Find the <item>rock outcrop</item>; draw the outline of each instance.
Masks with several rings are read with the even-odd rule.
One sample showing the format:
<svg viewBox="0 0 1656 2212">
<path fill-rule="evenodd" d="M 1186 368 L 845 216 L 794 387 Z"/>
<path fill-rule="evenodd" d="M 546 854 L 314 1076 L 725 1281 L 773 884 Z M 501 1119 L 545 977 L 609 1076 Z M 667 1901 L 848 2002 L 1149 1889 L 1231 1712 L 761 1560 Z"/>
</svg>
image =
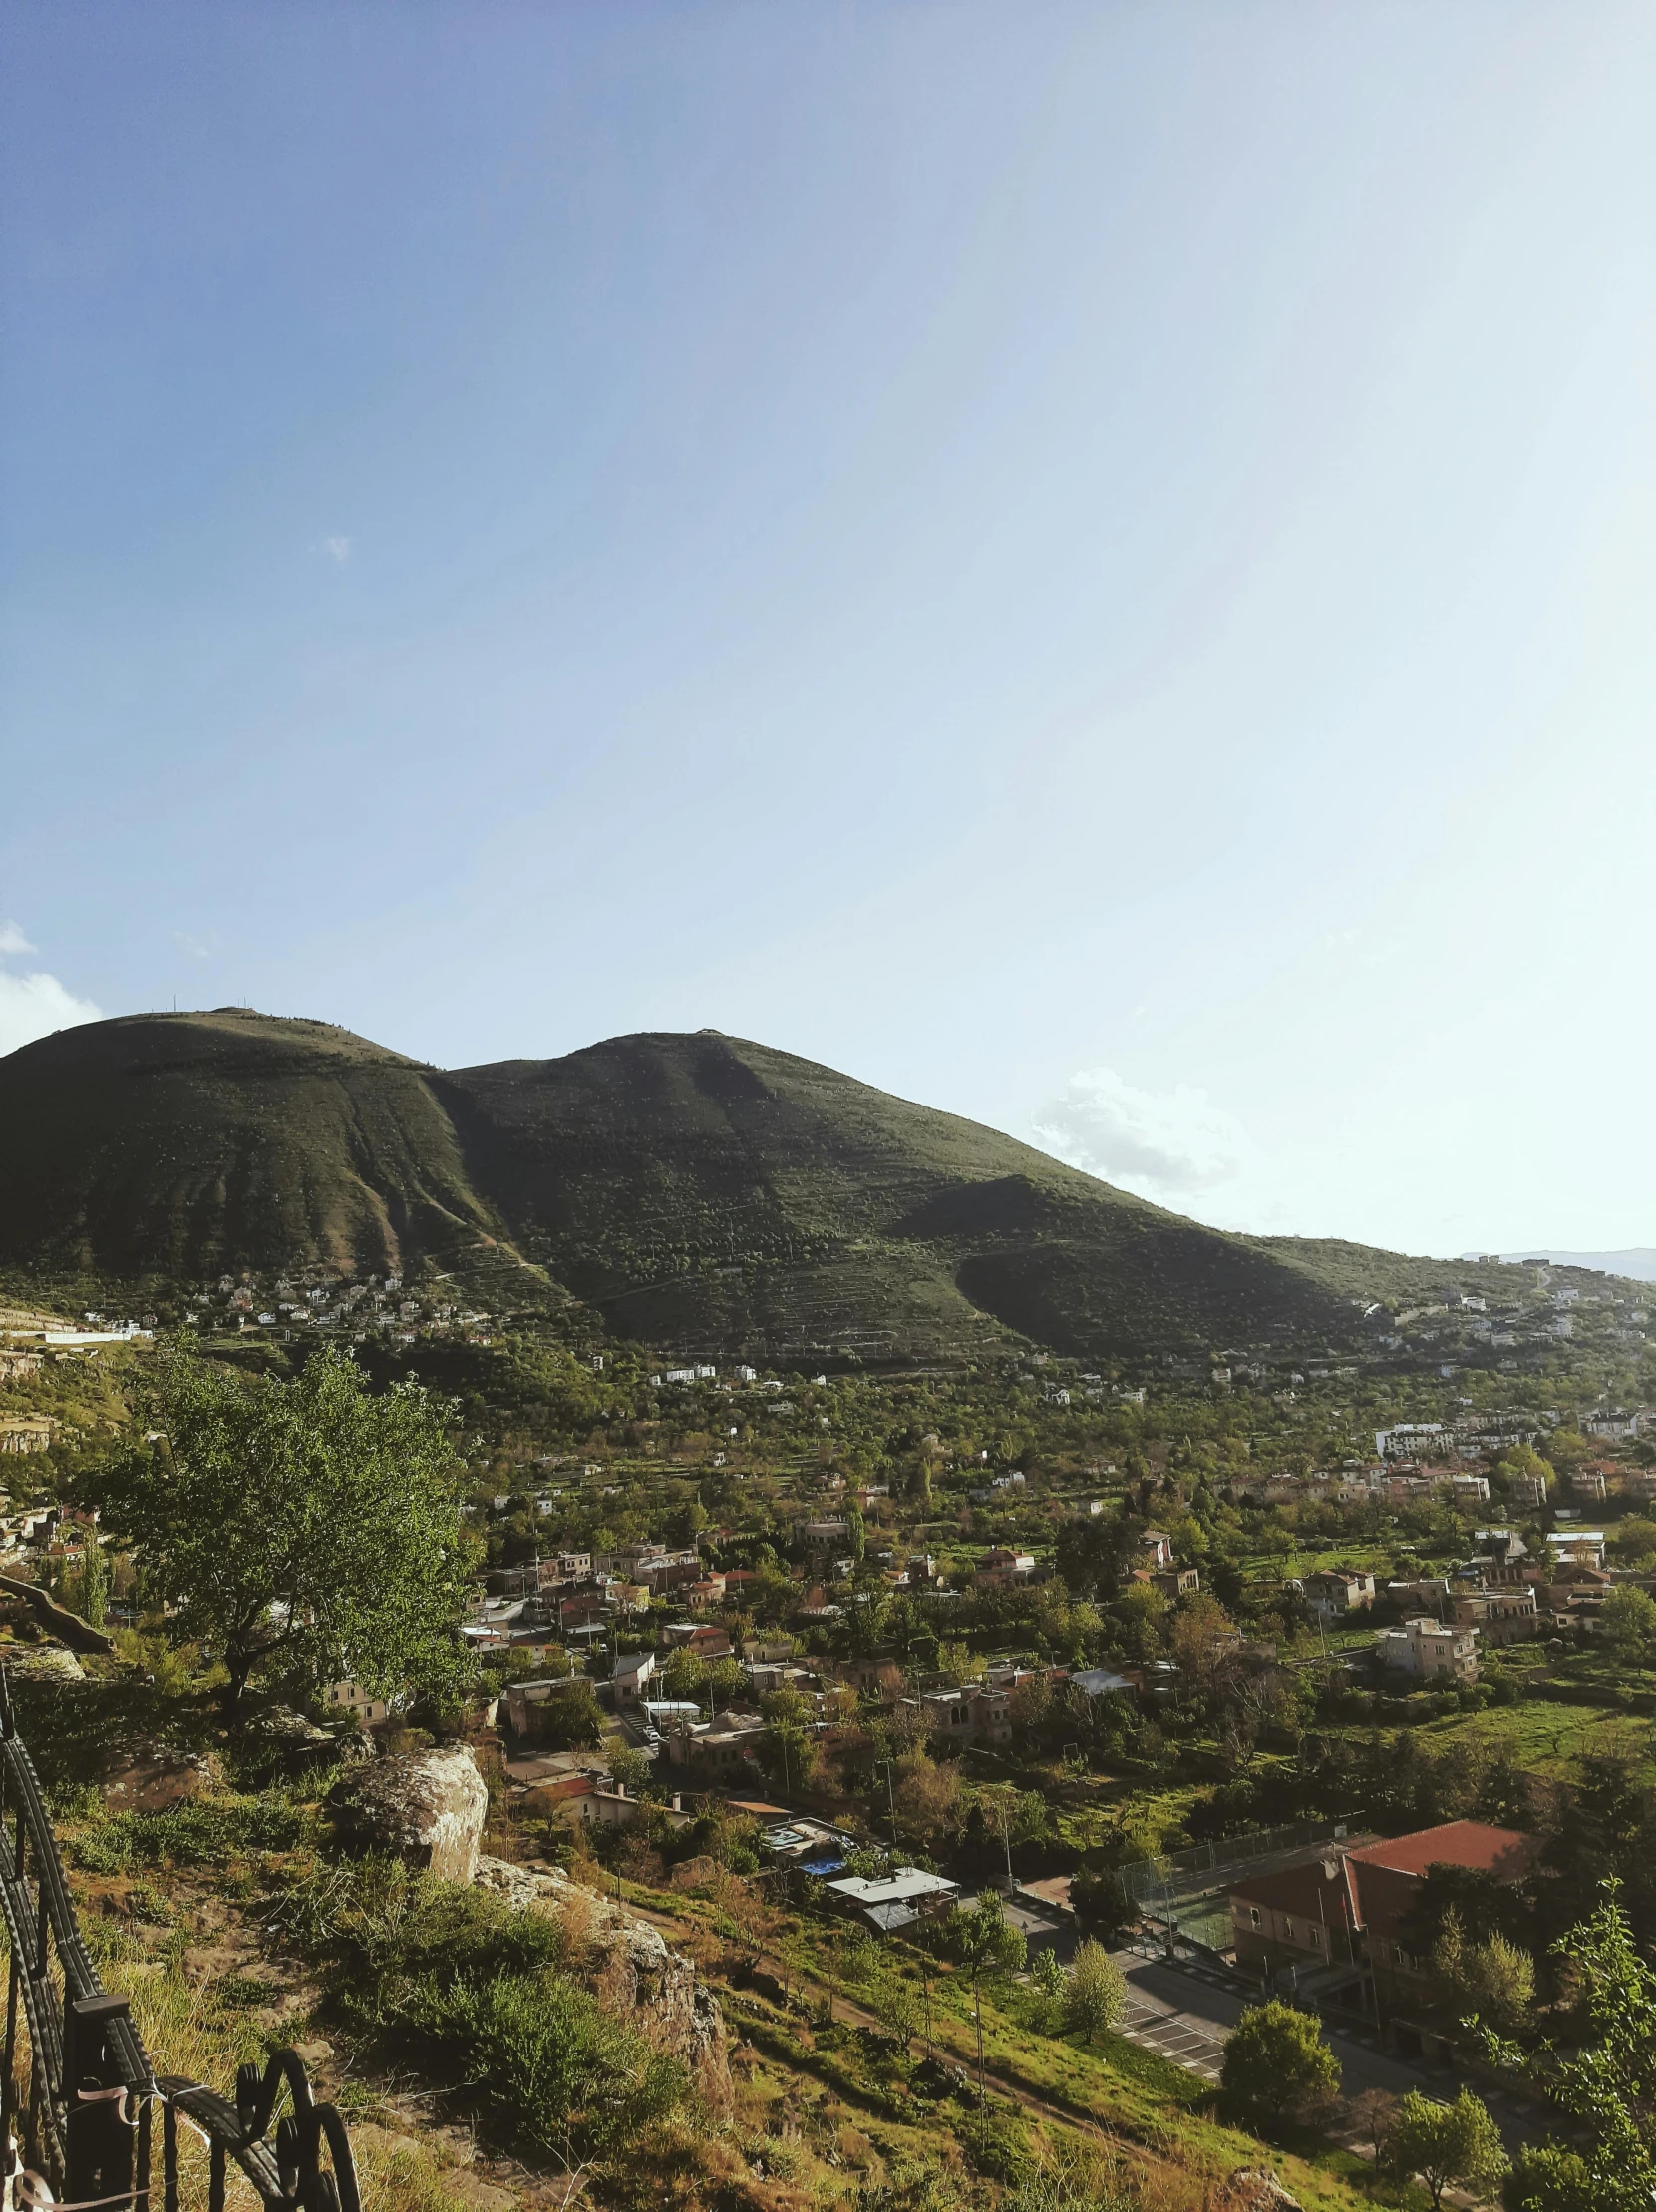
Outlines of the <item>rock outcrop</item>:
<svg viewBox="0 0 1656 2212">
<path fill-rule="evenodd" d="M 1220 2201 L 1222 2212 L 1301 2212 L 1299 2200 L 1292 2195 L 1270 2169 L 1244 2168 L 1231 2173 Z"/>
<path fill-rule="evenodd" d="M 105 1808 L 111 1812 L 161 1813 L 203 1795 L 214 1785 L 213 1761 L 205 1754 L 142 1739 L 133 1739 L 108 1749 L 101 1762 L 100 1782 Z"/>
<path fill-rule="evenodd" d="M 658 2048 L 684 2059 L 705 2095 L 717 2106 L 729 2095 L 729 2076 L 723 2016 L 711 1990 L 698 1980 L 692 1960 L 670 1948 L 659 1929 L 626 1909 L 577 1884 L 557 1869 L 529 1869 L 487 1856 L 480 1858 L 474 1878 L 479 1885 L 497 1891 L 516 1906 L 549 1910 L 564 1920 L 578 1949 L 587 1954 L 585 1972 L 617 2010 L 635 2010 L 640 2028 Z"/>
<path fill-rule="evenodd" d="M 330 1795 L 330 1806 L 343 1838 L 355 1847 L 390 1852 L 412 1866 L 442 1878 L 470 1883 L 478 1869 L 480 1842 L 488 1808 L 488 1791 L 470 1751 L 464 1747 L 426 1749 L 379 1759 L 350 1771 Z"/>
</svg>

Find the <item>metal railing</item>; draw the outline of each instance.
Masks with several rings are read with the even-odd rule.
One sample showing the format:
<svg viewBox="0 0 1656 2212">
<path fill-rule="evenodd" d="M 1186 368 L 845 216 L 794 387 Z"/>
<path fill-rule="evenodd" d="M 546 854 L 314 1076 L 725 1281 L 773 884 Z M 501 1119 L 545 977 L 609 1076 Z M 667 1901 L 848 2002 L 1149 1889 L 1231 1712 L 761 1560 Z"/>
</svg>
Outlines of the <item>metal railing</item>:
<svg viewBox="0 0 1656 2212">
<path fill-rule="evenodd" d="M 0 1900 L 10 1953 L 0 2110 L 3 2201 L 16 2212 L 150 2212 L 154 2113 L 161 2110 L 164 2212 L 179 2212 L 179 2115 L 206 2139 L 209 2149 L 208 2209 L 223 2212 L 232 2160 L 272 2212 L 361 2212 L 354 2162 L 344 2122 L 334 2105 L 315 2101 L 303 2064 L 291 2049 L 239 2069 L 233 2101 L 183 2077 L 157 2075 L 132 2024 L 126 1999 L 105 1991 L 81 1935 L 55 1836 L 30 1754 L 19 1737 L 4 1672 L 0 1669 Z M 17 2076 L 20 2027 L 28 2032 L 28 2074 L 21 2088 Z"/>
<path fill-rule="evenodd" d="M 1131 1863 L 1119 1869 L 1115 1877 L 1129 1901 L 1135 1904 L 1204 1890 L 1221 1878 L 1229 1878 L 1276 1855 L 1332 1841 L 1344 1841 L 1358 1833 L 1360 1823 L 1354 1817 L 1343 1821 L 1307 1822 L 1250 1833 Z"/>
</svg>

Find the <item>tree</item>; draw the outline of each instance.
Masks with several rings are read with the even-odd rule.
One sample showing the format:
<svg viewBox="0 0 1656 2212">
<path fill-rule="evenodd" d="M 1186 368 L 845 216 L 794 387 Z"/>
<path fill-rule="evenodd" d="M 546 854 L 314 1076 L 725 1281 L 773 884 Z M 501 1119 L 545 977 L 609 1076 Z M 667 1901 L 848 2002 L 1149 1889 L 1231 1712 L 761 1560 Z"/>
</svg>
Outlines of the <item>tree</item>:
<svg viewBox="0 0 1656 2212">
<path fill-rule="evenodd" d="M 1220 2082 L 1228 2098 L 1250 2119 L 1277 2126 L 1285 2119 L 1309 2117 L 1325 2107 L 1339 2091 L 1340 2067 L 1316 2018 L 1278 2000 L 1246 2009 L 1225 2047 Z"/>
<path fill-rule="evenodd" d="M 671 1652 L 659 1672 L 657 1679 L 660 1693 L 668 1701 L 699 1702 L 706 1686 L 708 1670 L 707 1661 L 684 1645 Z"/>
<path fill-rule="evenodd" d="M 1645 1659 L 1656 1646 L 1656 1603 L 1646 1591 L 1631 1586 L 1609 1591 L 1599 1611 L 1602 1638 L 1617 1657 L 1628 1663 L 1636 1663 Z"/>
<path fill-rule="evenodd" d="M 1506 2212 L 1596 2212 L 1605 2200 L 1598 2195 L 1591 2168 L 1579 2153 L 1554 2143 L 1521 2145 L 1501 2195 Z"/>
<path fill-rule="evenodd" d="M 980 1811 L 985 1829 L 1001 1843 L 1005 1856 L 1009 1891 L 1013 1883 L 1012 1850 L 1014 1845 L 1038 1839 L 1047 1830 L 1048 1814 L 1045 1799 L 1037 1792 L 1020 1791 L 1011 1783 L 994 1783 L 981 1786 L 976 1792 L 974 1801 Z"/>
<path fill-rule="evenodd" d="M 610 1746 L 608 1754 L 609 1771 L 613 1782 L 635 1793 L 651 1779 L 654 1771 L 654 1764 L 643 1751 L 630 1743 L 617 1740 Z"/>
<path fill-rule="evenodd" d="M 66 1578 L 65 1600 L 93 1628 L 102 1628 L 106 1621 L 110 1582 L 109 1563 L 96 1528 L 90 1526 L 86 1531 L 77 1567 L 72 1577 Z"/>
<path fill-rule="evenodd" d="M 582 1676 L 557 1683 L 544 1700 L 538 1700 L 529 1710 L 533 1717 L 533 1732 L 539 1742 L 552 1749 L 596 1748 L 601 1742 L 605 1717 L 591 1682 Z"/>
<path fill-rule="evenodd" d="M 1439 2212 L 1446 2187 L 1461 2185 L 1485 2194 L 1496 2187 L 1509 2168 L 1497 2126 L 1483 2101 L 1465 2086 L 1453 2103 L 1443 2103 L 1412 2089 L 1401 2099 L 1385 2139 L 1384 2157 L 1388 2170 L 1401 2181 L 1417 2175 L 1426 2185 L 1435 2212 Z"/>
<path fill-rule="evenodd" d="M 1032 1985 L 1049 2009 L 1049 2019 L 1065 1993 L 1068 1977 L 1054 1950 L 1049 1947 L 1039 1952 L 1031 1970 Z"/>
<path fill-rule="evenodd" d="M 1432 1966 L 1449 2008 L 1462 2020 L 1470 2016 L 1502 2032 L 1511 2032 L 1526 2019 L 1534 1999 L 1534 1966 L 1529 1954 L 1496 1933 L 1481 1943 L 1469 1944 L 1464 1938 L 1458 1914 L 1451 1908 L 1432 1954 Z"/>
<path fill-rule="evenodd" d="M 920 2000 L 909 1982 L 895 1973 L 881 1973 L 872 1980 L 866 1992 L 866 2001 L 883 2031 L 906 2055 L 921 2021 Z"/>
<path fill-rule="evenodd" d="M 1392 2092 L 1377 2086 L 1364 2090 L 1346 2102 L 1345 2113 L 1351 2127 L 1371 2146 L 1377 2167 L 1381 2162 L 1385 2141 L 1398 2105 L 1398 2097 Z"/>
<path fill-rule="evenodd" d="M 226 1667 L 225 1710 L 234 1716 L 253 1673 L 276 1673 L 300 1695 L 313 1695 L 333 1680 L 353 1679 L 380 1696 L 452 1690 L 465 1668 L 457 1633 L 466 1600 L 471 1548 L 461 1522 L 457 1461 L 446 1432 L 455 1411 L 411 1379 L 376 1397 L 354 1362 L 332 1347 L 315 1353 L 296 1380 L 245 1380 L 202 1362 L 188 1341 L 166 1360 L 141 1426 L 156 1438 L 130 1448 L 105 1476 L 104 1524 L 131 1544 L 148 1587 L 167 1605 L 172 1635 L 213 1649 Z"/>
<path fill-rule="evenodd" d="M 891 1792 L 898 1827 L 906 1843 L 928 1851 L 955 1832 L 960 1822 L 961 1783 L 956 1765 L 934 1761 L 923 1749 L 916 1749 L 896 1760 Z"/>
<path fill-rule="evenodd" d="M 1112 1958 L 1097 1941 L 1089 1939 L 1080 1946 L 1066 1978 L 1063 1999 L 1063 2020 L 1066 2030 L 1080 2033 L 1090 2046 L 1097 2034 L 1113 2032 L 1126 2010 L 1127 1989 L 1123 1975 Z"/>
<path fill-rule="evenodd" d="M 969 1974 L 977 2034 L 980 2108 L 984 2098 L 984 2045 L 980 1998 L 981 1979 L 991 1972 L 1015 1972 L 1023 1963 L 1026 1947 L 1023 1935 L 1008 1922 L 1001 1898 L 986 1891 L 971 1908 L 953 1907 L 940 1924 L 937 1939 L 945 1954 Z"/>
<path fill-rule="evenodd" d="M 1578 2198 L 1600 2212 L 1646 2212 L 1656 2197 L 1656 2135 L 1649 2122 L 1656 2071 L 1656 1970 L 1641 1956 L 1614 1877 L 1602 1882 L 1598 1908 L 1551 1947 L 1577 1989 L 1576 2013 L 1584 2028 L 1579 2047 L 1567 2055 L 1544 2044 L 1538 2052 L 1527 2052 L 1490 2033 L 1483 2038 L 1486 2053 L 1495 2063 L 1525 2076 L 1579 2123 L 1582 2140 L 1569 2151 L 1552 2144 L 1550 2166 L 1531 2153 L 1521 2166 L 1526 2212 L 1576 2212 Z M 1585 2199 L 1576 2187 L 1583 2169 L 1591 2186 Z"/>
<path fill-rule="evenodd" d="M 1083 1929 L 1106 1939 L 1117 1938 L 1133 1927 L 1138 1916 L 1116 1873 L 1109 1870 L 1095 1871 L 1083 1866 L 1072 1877 L 1070 1895 L 1071 1904 Z"/>
</svg>

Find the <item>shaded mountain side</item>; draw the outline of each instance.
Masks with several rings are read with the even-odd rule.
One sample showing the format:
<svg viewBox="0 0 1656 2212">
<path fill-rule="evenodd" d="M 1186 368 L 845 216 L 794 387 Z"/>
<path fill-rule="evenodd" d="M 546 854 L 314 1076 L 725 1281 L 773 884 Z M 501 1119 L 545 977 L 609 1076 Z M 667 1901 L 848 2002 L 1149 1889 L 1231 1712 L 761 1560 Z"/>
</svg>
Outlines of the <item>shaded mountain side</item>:
<svg viewBox="0 0 1656 2212">
<path fill-rule="evenodd" d="M 382 1271 L 426 1256 L 458 1253 L 503 1231 L 473 1191 L 449 1121 L 415 1063 L 328 1025 L 223 1010 L 212 1015 L 136 1017 L 77 1028 L 38 1042 L 0 1061 L 0 1153 L 12 1166 L 0 1184 L 0 1257 L 53 1270 L 93 1269 L 127 1279 L 156 1273 L 191 1280 L 227 1268 L 319 1265 L 352 1272 Z"/>
<path fill-rule="evenodd" d="M 1329 1242 L 1229 1237 L 1115 1189 L 999 1132 L 885 1094 L 816 1063 L 713 1033 L 626 1036 L 566 1056 L 441 1073 L 328 1025 L 225 1011 L 133 1017 L 58 1033 L 0 1061 L 0 1268 L 40 1279 L 86 1269 L 112 1280 L 196 1280 L 240 1267 L 356 1273 L 437 1268 L 458 1275 L 496 1307 L 585 1298 L 618 1333 L 690 1352 L 968 1356 L 1032 1339 L 1078 1354 L 1351 1337 L 1362 1301 L 1416 1295 L 1411 1284 L 1479 1281 L 1517 1271 L 1442 1266 Z"/>
</svg>

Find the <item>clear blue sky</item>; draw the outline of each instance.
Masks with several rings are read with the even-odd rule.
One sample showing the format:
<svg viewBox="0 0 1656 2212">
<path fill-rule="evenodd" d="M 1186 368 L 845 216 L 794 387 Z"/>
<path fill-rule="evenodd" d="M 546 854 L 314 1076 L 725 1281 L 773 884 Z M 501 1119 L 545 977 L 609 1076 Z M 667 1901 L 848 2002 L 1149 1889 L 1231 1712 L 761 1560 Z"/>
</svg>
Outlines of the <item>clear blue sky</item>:
<svg viewBox="0 0 1656 2212">
<path fill-rule="evenodd" d="M 13 0 L 0 33 L 0 1045 L 87 1013 L 237 1002 L 325 1017 L 446 1065 L 559 1052 L 627 1029 L 718 1026 L 1013 1129 L 1205 1219 L 1439 1249 L 1656 1244 L 1649 1124 L 1656 730 L 1656 11 L 1582 4 L 745 4 Z"/>
</svg>

